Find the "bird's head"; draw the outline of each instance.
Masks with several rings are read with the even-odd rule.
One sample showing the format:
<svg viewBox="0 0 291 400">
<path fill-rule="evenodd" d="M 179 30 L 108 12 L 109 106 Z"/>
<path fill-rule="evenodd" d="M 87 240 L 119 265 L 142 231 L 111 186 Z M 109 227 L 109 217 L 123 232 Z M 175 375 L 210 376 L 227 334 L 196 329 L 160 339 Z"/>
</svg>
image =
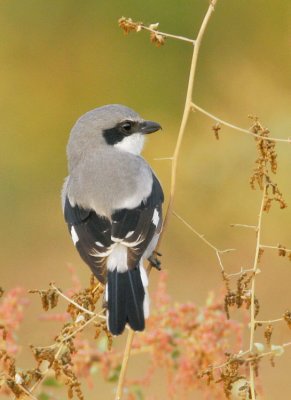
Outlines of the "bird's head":
<svg viewBox="0 0 291 400">
<path fill-rule="evenodd" d="M 144 142 L 145 134 L 152 133 L 162 128 L 159 124 L 155 122 L 142 119 L 135 111 L 125 106 L 116 104 L 101 106 L 100 107 L 86 113 L 78 120 L 72 129 L 67 149 L 69 158 L 79 158 L 88 151 L 100 150 L 101 151 L 111 148 L 139 155 L 142 150 Z"/>
</svg>

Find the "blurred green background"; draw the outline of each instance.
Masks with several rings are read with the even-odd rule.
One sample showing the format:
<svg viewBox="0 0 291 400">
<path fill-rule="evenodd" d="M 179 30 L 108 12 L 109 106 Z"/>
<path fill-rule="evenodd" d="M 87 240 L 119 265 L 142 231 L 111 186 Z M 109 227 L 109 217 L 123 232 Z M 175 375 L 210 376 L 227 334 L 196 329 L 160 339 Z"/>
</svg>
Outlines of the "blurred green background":
<svg viewBox="0 0 291 400">
<path fill-rule="evenodd" d="M 208 5 L 208 0 L 179 1 L 151 0 L 97 0 L 1 1 L 0 5 L 0 116 L 1 154 L 0 158 L 1 200 L 1 285 L 7 289 L 19 285 L 29 288 L 45 288 L 52 279 L 65 289 L 69 284 L 68 263 L 76 266 L 83 282 L 87 281 L 89 271 L 79 258 L 73 247 L 61 214 L 60 191 L 66 172 L 65 147 L 71 127 L 79 116 L 91 109 L 107 103 L 122 103 L 133 108 L 146 118 L 160 122 L 164 130 L 149 138 L 144 154 L 161 179 L 167 196 L 170 179 L 170 162 L 154 160 L 172 154 L 183 109 L 192 50 L 190 44 L 168 39 L 165 46 L 159 49 L 152 45 L 146 32 L 124 36 L 117 23 L 118 18 L 125 16 L 148 23 L 160 22 L 160 30 L 194 38 Z M 287 0 L 239 0 L 219 0 L 205 35 L 200 54 L 194 92 L 196 103 L 216 115 L 244 127 L 249 127 L 248 114 L 257 114 L 275 137 L 291 137 L 291 2 Z M 225 256 L 225 263 L 229 271 L 252 265 L 255 239 L 252 232 L 230 228 L 231 223 L 256 224 L 261 193 L 250 189 L 248 182 L 256 155 L 254 139 L 238 132 L 223 128 L 220 135 L 220 141 L 216 141 L 211 130 L 212 121 L 197 113 L 192 114 L 180 156 L 175 211 L 220 248 L 236 247 L 238 252 Z M 219 291 L 222 285 L 215 255 L 173 216 L 162 247 L 164 267 L 170 271 L 169 290 L 175 300 L 203 303 L 209 290 Z M 291 304 L 290 288 L 291 264 L 268 251 L 262 266 L 263 273 L 258 277 L 258 296 L 261 300 L 261 319 L 278 318 Z M 261 374 L 266 399 L 291 397 L 290 368 L 290 351 L 286 351 L 284 358 L 279 359 L 275 370 L 266 362 Z M 266 244 L 291 246 L 290 228 L 291 224 L 290 206 L 283 212 L 276 205 L 264 219 L 262 241 Z M 37 322 L 40 309 L 37 299 L 33 299 L 21 335 L 21 342 L 25 348 L 28 343 L 41 344 L 49 343 L 56 329 Z M 287 144 L 277 144 L 279 169 L 277 180 L 287 202 L 291 205 L 291 147 Z M 274 338 L 279 343 L 290 340 L 287 328 L 277 325 Z M 110 398 L 113 388 L 100 382 L 97 390 L 104 390 L 104 398 Z M 29 353 L 24 351 L 21 363 L 25 366 L 32 362 Z M 151 389 L 161 400 L 157 382 Z M 152 273 L 151 286 L 155 287 L 156 273 Z M 89 391 L 87 398 L 96 398 Z"/>
</svg>

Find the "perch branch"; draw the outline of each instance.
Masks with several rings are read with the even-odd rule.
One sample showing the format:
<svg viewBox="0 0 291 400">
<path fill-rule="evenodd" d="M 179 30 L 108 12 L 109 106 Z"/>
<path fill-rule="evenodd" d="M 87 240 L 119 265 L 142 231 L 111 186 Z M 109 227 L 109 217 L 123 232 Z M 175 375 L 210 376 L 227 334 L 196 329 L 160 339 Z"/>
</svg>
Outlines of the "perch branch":
<svg viewBox="0 0 291 400">
<path fill-rule="evenodd" d="M 121 369 L 119 377 L 116 395 L 116 400 L 121 400 L 122 398 L 124 383 L 129 359 L 133 340 L 134 336 L 134 332 L 131 328 L 128 333 L 126 344 L 122 361 Z"/>
<path fill-rule="evenodd" d="M 286 252 L 289 253 L 291 252 L 291 249 L 288 249 L 284 247 L 279 245 L 278 246 L 264 245 L 262 244 L 261 243 L 260 248 L 270 249 L 281 250 Z"/>
<path fill-rule="evenodd" d="M 212 0 L 209 6 L 202 23 L 200 28 L 196 39 L 192 57 L 185 103 L 182 118 L 176 143 L 174 151 L 171 162 L 171 179 L 169 199 L 168 207 L 166 213 L 164 221 L 164 227 L 159 239 L 158 248 L 161 242 L 165 231 L 167 227 L 172 213 L 174 197 L 176 189 L 176 185 L 177 171 L 178 161 L 180 150 L 186 127 L 189 115 L 191 111 L 192 103 L 193 92 L 197 63 L 199 52 L 200 47 L 207 25 L 212 14 L 214 10 L 217 0 Z"/>
<path fill-rule="evenodd" d="M 253 270 L 254 274 L 252 278 L 251 289 L 251 295 L 250 318 L 250 338 L 249 351 L 252 352 L 254 348 L 254 336 L 256 324 L 255 317 L 255 293 L 256 273 L 258 266 L 259 257 L 260 251 L 261 229 L 265 198 L 266 190 L 266 185 L 265 183 L 262 193 L 262 197 L 259 214 L 258 218 L 256 244 L 255 255 L 254 259 Z M 252 400 L 256 400 L 255 389 L 255 374 L 254 367 L 252 363 L 250 363 L 250 385 L 251 395 Z"/>
<path fill-rule="evenodd" d="M 181 36 L 167 33 L 156 30 L 146 26 L 142 24 L 140 25 L 141 29 L 146 30 L 157 35 L 160 35 L 164 37 L 168 37 L 170 38 L 188 42 L 194 45 L 195 45 L 195 40 L 190 39 L 186 37 Z"/>
<path fill-rule="evenodd" d="M 158 242 L 157 249 L 159 248 L 165 231 L 168 225 L 173 209 L 173 203 L 176 187 L 176 180 L 178 161 L 181 146 L 186 126 L 191 109 L 191 105 L 193 92 L 193 88 L 198 56 L 201 43 L 206 28 L 215 6 L 217 0 L 212 0 L 209 6 L 199 30 L 195 43 L 192 58 L 187 89 L 184 109 L 176 144 L 171 162 L 171 183 L 169 201 L 164 221 L 164 225 Z M 117 389 L 116 400 L 121 400 L 129 357 L 132 343 L 134 336 L 134 332 L 129 329 L 121 370 L 119 377 Z M 147 270 L 148 275 L 151 270 L 151 266 L 150 263 Z"/>
</svg>

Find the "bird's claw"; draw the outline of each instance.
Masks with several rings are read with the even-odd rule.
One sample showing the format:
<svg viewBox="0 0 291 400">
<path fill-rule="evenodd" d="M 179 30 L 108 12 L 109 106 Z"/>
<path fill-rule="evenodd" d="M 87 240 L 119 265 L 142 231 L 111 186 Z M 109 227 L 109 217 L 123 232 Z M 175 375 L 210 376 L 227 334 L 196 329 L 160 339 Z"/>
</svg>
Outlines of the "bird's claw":
<svg viewBox="0 0 291 400">
<path fill-rule="evenodd" d="M 160 271 L 161 269 L 161 261 L 157 258 L 163 255 L 155 250 L 148 259 L 149 263 L 150 261 L 151 266 L 155 268 Z"/>
</svg>

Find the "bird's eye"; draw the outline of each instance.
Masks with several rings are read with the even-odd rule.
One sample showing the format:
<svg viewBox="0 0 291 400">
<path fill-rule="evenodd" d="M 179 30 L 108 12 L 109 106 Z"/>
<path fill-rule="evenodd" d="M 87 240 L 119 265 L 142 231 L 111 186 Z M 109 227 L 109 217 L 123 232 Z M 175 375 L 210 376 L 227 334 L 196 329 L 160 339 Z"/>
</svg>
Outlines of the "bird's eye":
<svg viewBox="0 0 291 400">
<path fill-rule="evenodd" d="M 131 121 L 127 121 L 123 123 L 122 122 L 121 127 L 122 131 L 127 134 L 131 132 L 132 127 L 132 123 Z"/>
</svg>

